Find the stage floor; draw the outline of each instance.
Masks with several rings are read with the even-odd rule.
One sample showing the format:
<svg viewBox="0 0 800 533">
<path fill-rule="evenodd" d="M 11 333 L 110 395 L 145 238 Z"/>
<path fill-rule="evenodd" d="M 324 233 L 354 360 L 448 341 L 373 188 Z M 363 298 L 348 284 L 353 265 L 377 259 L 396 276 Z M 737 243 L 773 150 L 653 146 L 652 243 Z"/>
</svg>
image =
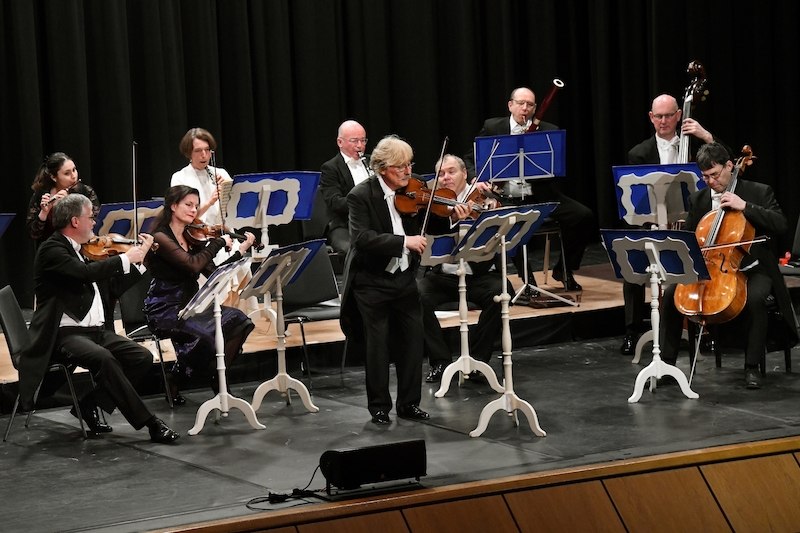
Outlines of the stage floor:
<svg viewBox="0 0 800 533">
<path fill-rule="evenodd" d="M 387 428 L 373 425 L 366 407 L 363 370 L 357 367 L 320 369 L 313 375 L 313 400 L 321 412 L 309 413 L 295 395 L 288 407 L 278 392 L 269 393 L 257 414 L 266 430 L 253 430 L 238 410 L 215 424 L 210 418 L 197 436 L 187 436 L 200 404 L 212 396 L 208 389 L 187 392 L 188 403 L 171 412 L 160 395 L 147 398 L 148 405 L 183 436 L 174 447 L 151 444 L 145 431 L 134 432 L 117 413 L 109 417 L 115 433 L 84 441 L 66 407 L 35 412 L 29 430 L 17 419 L 8 442 L 0 446 L 0 484 L 3 488 L 2 531 L 138 531 L 250 514 L 249 500 L 298 488 L 322 489 L 326 483 L 319 471 L 312 480 L 321 454 L 326 450 L 367 446 L 411 439 L 425 439 L 427 451 L 427 473 L 421 485 L 431 487 L 679 451 L 775 438 L 800 434 L 800 375 L 784 373 L 782 352 L 768 355 L 768 371 L 762 390 L 744 390 L 741 355 L 730 355 L 717 370 L 711 356 L 700 359 L 693 388 L 701 397 L 695 401 L 685 398 L 676 386 L 663 387 L 652 393 L 646 390 L 638 404 L 628 404 L 636 375 L 643 367 L 618 354 L 619 337 L 513 350 L 514 389 L 520 398 L 532 404 L 547 437 L 536 437 L 523 416 L 518 428 L 504 411 L 495 413 L 482 437 L 469 437 L 485 404 L 499 396 L 485 384 L 455 382 L 444 399 L 432 396 L 438 387 L 424 384 L 422 407 L 432 415 L 426 423 L 395 419 Z M 258 383 L 233 385 L 233 394 L 249 401 Z M 678 365 L 687 371 L 688 357 L 682 356 Z M 261 502 L 255 509 L 280 508 Z M 501 367 L 499 358 L 491 363 L 498 373 Z M 284 505 L 304 505 L 304 501 L 292 501 Z"/>
</svg>

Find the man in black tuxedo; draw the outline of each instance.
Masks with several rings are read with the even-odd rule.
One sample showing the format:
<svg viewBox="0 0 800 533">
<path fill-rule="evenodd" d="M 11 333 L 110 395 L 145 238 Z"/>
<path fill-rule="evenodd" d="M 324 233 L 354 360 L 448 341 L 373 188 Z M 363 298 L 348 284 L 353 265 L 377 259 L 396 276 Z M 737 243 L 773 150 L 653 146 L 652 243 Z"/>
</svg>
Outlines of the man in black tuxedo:
<svg viewBox="0 0 800 533">
<path fill-rule="evenodd" d="M 395 192 L 408 184 L 411 177 L 413 150 L 406 142 L 393 135 L 382 139 L 375 147 L 369 163 L 376 175 L 354 187 L 347 197 L 352 245 L 345 262 L 345 282 L 342 306 L 341 325 L 348 339 L 364 336 L 367 398 L 373 424 L 389 425 L 392 400 L 389 388 L 389 361 L 394 360 L 397 376 L 397 413 L 399 417 L 420 420 L 428 420 L 429 414 L 419 408 L 421 397 L 423 338 L 421 310 L 415 277 L 421 255 L 427 244 L 425 237 L 419 234 L 423 216 L 400 216 L 395 206 Z"/>
<path fill-rule="evenodd" d="M 443 372 L 452 359 L 451 354 L 435 312 L 437 306 L 444 303 L 458 301 L 458 287 L 459 279 L 455 272 L 458 265 L 444 264 L 427 270 L 422 278 L 417 282 L 423 309 L 425 348 L 429 362 L 429 371 L 425 380 L 430 383 L 441 381 Z M 481 310 L 478 322 L 470 337 L 470 355 L 477 360 L 489 363 L 495 342 L 501 331 L 501 305 L 493 299 L 502 292 L 502 273 L 495 269 L 493 260 L 479 263 L 471 262 L 466 263 L 466 299 L 478 305 Z M 464 161 L 456 156 L 447 153 L 437 165 L 439 176 L 438 189 L 446 188 L 453 191 L 459 204 L 452 209 L 451 220 L 456 228 L 459 222 L 470 216 L 472 209 L 466 202 L 471 189 L 467 185 L 467 173 Z M 497 203 L 490 199 L 484 207 L 493 208 Z M 513 287 L 506 279 L 507 291 L 513 294 Z M 475 187 L 487 186 L 482 183 Z"/>
<path fill-rule="evenodd" d="M 140 276 L 139 270 L 130 266 L 142 262 L 153 241 L 152 236 L 140 234 L 143 245 L 130 248 L 126 253 L 97 262 L 85 263 L 80 254 L 81 245 L 87 243 L 92 236 L 94 221 L 91 202 L 84 195 L 74 194 L 61 199 L 53 208 L 54 234 L 39 247 L 35 261 L 35 290 L 37 305 L 31 324 L 32 343 L 21 355 L 19 364 L 21 406 L 26 410 L 33 408 L 34 395 L 45 374 L 51 359 L 70 365 L 77 365 L 90 370 L 98 387 L 80 400 L 81 414 L 93 434 L 111 432 L 113 428 L 100 421 L 97 411 L 98 406 L 110 413 L 116 406 L 135 429 L 147 426 L 153 443 L 172 443 L 180 436 L 151 413 L 133 387 L 150 369 L 153 361 L 151 353 L 141 345 L 104 328 L 106 314 L 98 285 L 120 275 Z"/>
<path fill-rule="evenodd" d="M 373 174 L 372 170 L 367 167 L 367 159 L 365 153 L 366 145 L 368 141 L 364 127 L 353 119 L 344 122 L 339 126 L 336 139 L 339 151 L 334 157 L 323 164 L 321 168 L 320 187 L 320 193 L 326 205 L 329 217 L 327 226 L 328 232 L 328 241 L 332 248 L 339 253 L 346 254 L 350 247 L 350 234 L 348 224 L 348 210 L 346 196 L 354 186 L 363 181 Z"/>
<path fill-rule="evenodd" d="M 708 211 L 720 209 L 730 212 L 741 212 L 755 230 L 755 235 L 765 235 L 774 238 L 784 233 L 787 228 L 787 221 L 770 187 L 765 184 L 738 179 L 734 192 L 726 191 L 733 177 L 734 165 L 727 150 L 722 144 L 714 142 L 702 146 L 697 154 L 697 163 L 708 187 L 692 194 L 685 229 L 693 232 L 702 218 Z M 737 320 L 741 320 L 742 325 L 740 329 L 746 333 L 747 341 L 745 352 L 745 386 L 749 389 L 760 388 L 760 380 L 757 368 L 766 347 L 768 318 L 767 299 L 773 293 L 784 318 L 786 338 L 797 341 L 797 328 L 789 294 L 779 270 L 777 258 L 766 243 L 754 243 L 738 269 L 747 275 L 747 298 L 745 306 Z M 675 365 L 684 316 L 676 308 L 674 301 L 675 285 L 670 285 L 665 291 L 662 301 L 661 318 L 662 327 L 661 356 L 666 363 Z"/>
<path fill-rule="evenodd" d="M 588 207 L 562 193 L 553 181 L 532 180 L 526 183 L 507 182 L 505 195 L 518 198 L 525 203 L 559 202 L 559 206 L 550 216 L 559 223 L 564 243 L 565 257 L 560 258 L 558 264 L 553 267 L 553 278 L 564 283 L 565 289 L 574 291 L 581 290 L 581 286 L 574 279 L 573 272 L 579 269 L 585 248 L 598 234 L 594 215 Z M 486 119 L 477 137 L 526 133 L 531 125 L 536 107 L 536 96 L 529 88 L 521 87 L 512 91 L 508 102 L 509 116 Z M 470 151 L 465 157 L 471 177 L 475 176 L 474 154 Z M 513 259 L 519 275 L 524 278 L 520 253 Z M 558 126 L 541 120 L 538 130 L 556 130 Z M 563 278 L 561 261 L 566 263 L 566 279 Z"/>
<path fill-rule="evenodd" d="M 690 145 L 692 154 L 703 144 L 719 141 L 698 122 L 690 118 L 682 120 L 682 111 L 673 95 L 663 94 L 656 97 L 653 101 L 648 115 L 656 133 L 629 150 L 628 155 L 628 165 L 667 164 L 678 163 L 678 148 L 680 139 L 677 133 L 678 124 L 681 123 L 681 134 L 690 136 Z M 626 330 L 619 352 L 624 355 L 632 355 L 637 341 L 644 329 L 644 319 L 649 313 L 649 305 L 645 303 L 645 285 L 633 284 L 623 280 L 623 292 Z"/>
</svg>

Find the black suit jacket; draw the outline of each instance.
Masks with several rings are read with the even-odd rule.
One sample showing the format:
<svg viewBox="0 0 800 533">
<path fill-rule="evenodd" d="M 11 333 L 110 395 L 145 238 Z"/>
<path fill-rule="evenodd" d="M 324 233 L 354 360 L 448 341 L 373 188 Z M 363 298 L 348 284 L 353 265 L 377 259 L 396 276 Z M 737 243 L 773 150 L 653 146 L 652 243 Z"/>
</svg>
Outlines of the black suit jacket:
<svg viewBox="0 0 800 533">
<path fill-rule="evenodd" d="M 652 135 L 629 150 L 628 155 L 628 164 L 634 165 L 660 164 L 660 155 L 658 151 L 655 135 Z M 703 141 L 691 135 L 690 142 L 690 152 L 695 153 L 704 144 Z M 733 155 L 731 150 L 723 141 L 712 135 L 714 141 L 723 145 L 732 157 Z"/>
<path fill-rule="evenodd" d="M 326 205 L 330 218 L 328 225 L 329 229 L 348 228 L 348 212 L 346 196 L 354 186 L 354 182 L 351 173 L 340 152 L 321 166 L 320 191 Z"/>
<path fill-rule="evenodd" d="M 788 224 L 771 187 L 765 184 L 738 179 L 735 193 L 748 203 L 743 213 L 745 217 L 754 227 L 756 236 L 766 235 L 773 238 L 780 236 L 787 231 Z M 792 340 L 793 345 L 797 340 L 797 327 L 789 293 L 779 269 L 777 258 L 767 243 L 756 243 L 751 246 L 748 255 L 742 262 L 741 267 L 745 268 L 758 259 L 759 268 L 769 275 L 772 281 L 773 292 L 786 325 L 786 338 Z M 684 229 L 694 232 L 702 217 L 711 210 L 711 188 L 705 188 L 691 194 L 689 198 L 689 210 Z"/>
<path fill-rule="evenodd" d="M 353 188 L 347 197 L 351 240 L 351 247 L 345 261 L 341 321 L 342 331 L 349 336 L 361 332 L 360 318 L 352 294 L 354 281 L 358 278 L 359 282 L 368 284 L 381 291 L 401 291 L 408 288 L 408 276 L 390 275 L 385 271 L 390 261 L 401 256 L 403 252 L 404 236 L 394 234 L 388 207 L 384 198 L 384 193 L 378 181 L 379 177 L 373 176 Z M 420 234 L 422 214 L 411 216 L 403 216 L 402 220 L 405 234 L 411 236 Z M 429 233 L 443 233 L 442 228 L 448 225 L 447 219 L 431 216 L 429 220 Z M 413 252 L 409 255 L 411 275 L 415 273 L 419 265 L 420 255 Z"/>
<path fill-rule="evenodd" d="M 109 288 L 101 284 L 123 273 L 121 257 L 113 257 L 99 262 L 85 263 L 78 258 L 68 239 L 59 232 L 55 232 L 38 248 L 34 266 L 34 276 L 37 305 L 30 325 L 31 345 L 22 352 L 18 363 L 21 404 L 26 410 L 32 407 L 34 394 L 48 367 L 58 331 L 61 316 L 65 313 L 77 321 L 82 320 L 90 310 L 94 295 L 93 282 L 99 282 L 101 295 L 109 293 Z M 140 276 L 137 269 L 131 267 L 131 277 L 126 276 L 125 286 Z"/>
</svg>

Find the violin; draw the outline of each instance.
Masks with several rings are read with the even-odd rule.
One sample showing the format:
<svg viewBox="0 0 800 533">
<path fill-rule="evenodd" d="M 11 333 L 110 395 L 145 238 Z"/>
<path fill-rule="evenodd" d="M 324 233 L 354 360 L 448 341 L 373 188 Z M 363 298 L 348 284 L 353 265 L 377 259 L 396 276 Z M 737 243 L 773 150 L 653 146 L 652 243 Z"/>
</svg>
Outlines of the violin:
<svg viewBox="0 0 800 533">
<path fill-rule="evenodd" d="M 81 245 L 81 251 L 83 256 L 88 259 L 94 261 L 101 261 L 115 256 L 124 254 L 134 246 L 142 244 L 135 240 L 126 238 L 119 234 L 111 233 L 104 236 L 96 236 L 90 239 L 88 242 Z M 149 251 L 155 251 L 158 247 L 158 243 L 153 243 Z"/>
<path fill-rule="evenodd" d="M 703 254 L 711 279 L 690 284 L 677 284 L 674 296 L 675 307 L 690 320 L 704 324 L 724 323 L 736 317 L 744 308 L 747 298 L 747 279 L 745 274 L 738 269 L 754 241 L 755 229 L 747 220 L 742 211 L 727 211 L 719 209 L 707 212 L 698 224 L 695 233 Z M 754 157 L 750 146 L 745 145 L 742 150 L 743 156 L 738 159 L 727 190 L 734 193 L 738 174 L 751 164 Z"/>
<path fill-rule="evenodd" d="M 459 205 L 469 205 L 471 209 L 470 218 L 476 218 L 484 211 L 489 210 L 488 203 L 490 193 L 476 189 L 470 194 L 465 202 L 458 202 L 456 192 L 446 188 L 437 189 L 434 193 L 431 201 L 431 190 L 421 181 L 417 179 L 410 179 L 408 184 L 404 189 L 398 190 L 395 196 L 395 207 L 400 214 L 412 215 L 428 207 L 429 201 L 431 205 L 431 212 L 435 215 L 442 217 L 449 217 L 452 207 Z"/>
<path fill-rule="evenodd" d="M 199 245 L 204 244 L 213 239 L 227 235 L 240 241 L 245 241 L 248 237 L 230 231 L 221 224 L 211 225 L 205 223 L 198 219 L 191 224 L 187 224 L 184 230 L 184 236 L 191 245 Z M 257 250 L 261 250 L 265 246 L 261 243 L 252 245 Z"/>
</svg>

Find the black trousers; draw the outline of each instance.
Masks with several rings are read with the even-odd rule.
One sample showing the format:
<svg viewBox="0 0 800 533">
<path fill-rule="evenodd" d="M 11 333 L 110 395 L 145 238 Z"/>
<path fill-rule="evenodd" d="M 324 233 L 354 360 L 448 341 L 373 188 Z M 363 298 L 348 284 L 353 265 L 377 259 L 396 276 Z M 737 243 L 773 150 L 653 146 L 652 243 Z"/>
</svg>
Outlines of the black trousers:
<svg viewBox="0 0 800 533">
<path fill-rule="evenodd" d="M 466 296 L 468 301 L 478 305 L 482 309 L 477 324 L 470 333 L 470 355 L 477 360 L 488 362 L 494 349 L 495 340 L 499 337 L 501 329 L 501 305 L 493 299 L 502 292 L 502 277 L 500 272 L 489 272 L 484 274 L 466 276 Z M 430 365 L 451 363 L 452 352 L 445 339 L 435 312 L 437 306 L 449 302 L 457 302 L 459 297 L 458 290 L 458 276 L 429 270 L 418 283 L 423 312 L 425 349 Z M 513 295 L 513 287 L 507 282 L 507 292 Z"/>
<path fill-rule="evenodd" d="M 741 314 L 734 319 L 745 337 L 745 364 L 749 367 L 757 367 L 766 348 L 768 319 L 767 300 L 772 288 L 772 281 L 769 275 L 757 269 L 748 273 L 747 282 L 747 298 L 745 306 Z M 681 335 L 683 320 L 683 316 L 676 308 L 674 302 L 675 285 L 671 285 L 664 291 L 661 310 L 661 358 L 670 365 L 675 363 Z"/>
<path fill-rule="evenodd" d="M 98 405 L 109 413 L 117 408 L 135 430 L 141 429 L 153 416 L 135 390 L 135 385 L 147 374 L 153 363 L 152 354 L 140 344 L 101 328 L 64 327 L 59 329 L 53 357 L 66 364 L 76 364 L 90 371 L 97 385 L 94 395 Z"/>
<path fill-rule="evenodd" d="M 421 399 L 423 338 L 421 308 L 417 289 L 412 271 L 397 275 L 404 281 L 396 287 L 376 286 L 356 282 L 352 292 L 364 324 L 366 386 L 369 412 L 374 415 L 379 410 L 389 412 L 393 406 L 389 387 L 389 363 L 394 360 L 397 377 L 397 406 L 418 405 Z"/>
</svg>

